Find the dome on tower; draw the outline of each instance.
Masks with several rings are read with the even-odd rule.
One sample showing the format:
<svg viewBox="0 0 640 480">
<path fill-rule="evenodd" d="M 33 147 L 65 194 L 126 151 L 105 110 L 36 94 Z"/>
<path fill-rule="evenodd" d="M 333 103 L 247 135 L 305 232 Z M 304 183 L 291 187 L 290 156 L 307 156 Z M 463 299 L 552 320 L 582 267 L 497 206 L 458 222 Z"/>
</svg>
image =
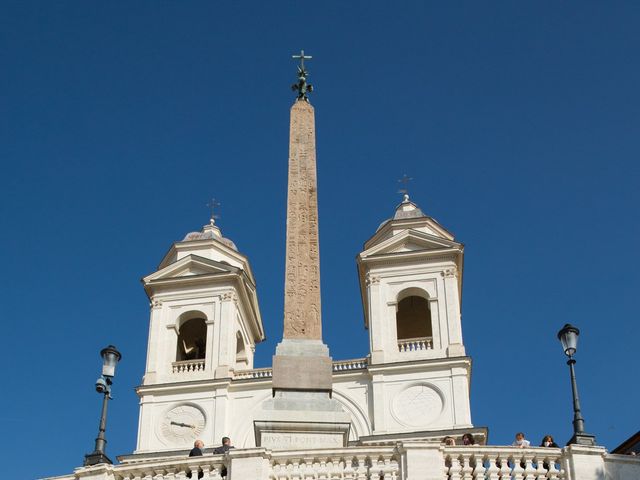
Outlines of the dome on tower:
<svg viewBox="0 0 640 480">
<path fill-rule="evenodd" d="M 227 238 L 222 236 L 220 228 L 215 223 L 213 217 L 209 224 L 205 225 L 201 231 L 189 232 L 184 238 L 182 242 L 206 240 L 215 240 L 238 252 L 238 250 L 234 242 Z"/>
<path fill-rule="evenodd" d="M 402 220 L 406 219 L 426 217 L 426 216 L 418 206 L 414 203 L 409 200 L 409 195 L 405 194 L 402 202 L 397 206 L 393 217 L 382 222 L 376 231 L 380 230 L 387 222 L 395 220 Z"/>
</svg>

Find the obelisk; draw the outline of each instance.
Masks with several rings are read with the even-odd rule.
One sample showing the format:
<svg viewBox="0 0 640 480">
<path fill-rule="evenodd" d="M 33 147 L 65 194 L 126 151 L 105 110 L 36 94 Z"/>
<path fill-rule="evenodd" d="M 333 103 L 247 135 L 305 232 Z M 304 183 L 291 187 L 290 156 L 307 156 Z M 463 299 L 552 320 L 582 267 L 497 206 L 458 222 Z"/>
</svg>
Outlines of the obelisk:
<svg viewBox="0 0 640 480">
<path fill-rule="evenodd" d="M 292 88 L 297 91 L 297 98 L 291 108 L 288 171 L 284 324 L 283 341 L 278 344 L 273 360 L 272 399 L 263 404 L 262 419 L 254 422 L 256 445 L 274 449 L 347 446 L 350 418 L 337 401 L 331 398 L 332 386 L 332 362 L 328 348 L 322 341 L 318 231 L 318 212 L 314 110 L 307 97 L 313 86 L 307 83 L 307 73 L 303 60 L 312 58 L 302 52 L 295 57 L 301 60 L 298 69 L 298 81 Z"/>
</svg>

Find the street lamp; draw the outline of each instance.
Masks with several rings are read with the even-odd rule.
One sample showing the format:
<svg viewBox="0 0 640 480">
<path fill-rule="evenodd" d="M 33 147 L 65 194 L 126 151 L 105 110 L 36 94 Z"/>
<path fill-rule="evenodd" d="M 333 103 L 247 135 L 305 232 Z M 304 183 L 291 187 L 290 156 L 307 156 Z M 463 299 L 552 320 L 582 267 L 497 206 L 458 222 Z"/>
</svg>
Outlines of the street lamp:
<svg viewBox="0 0 640 480">
<path fill-rule="evenodd" d="M 105 438 L 107 408 L 108 400 L 111 399 L 111 391 L 112 379 L 115 375 L 115 367 L 122 357 L 120 352 L 112 345 L 110 345 L 101 350 L 100 354 L 103 360 L 102 374 L 96 382 L 95 387 L 97 392 L 103 394 L 103 400 L 101 416 L 98 435 L 95 441 L 95 448 L 92 453 L 85 455 L 84 465 L 87 466 L 103 463 L 114 463 L 105 455 L 105 447 L 107 442 Z"/>
<path fill-rule="evenodd" d="M 569 365 L 572 389 L 574 417 L 573 424 L 574 434 L 567 444 L 577 444 L 591 446 L 595 445 L 595 436 L 584 432 L 584 420 L 581 413 L 574 367 L 576 361 L 573 357 L 577 350 L 577 343 L 579 334 L 579 330 L 575 327 L 569 324 L 565 324 L 565 326 L 559 331 L 557 336 L 561 343 L 564 351 L 568 358 L 567 364 Z"/>
</svg>

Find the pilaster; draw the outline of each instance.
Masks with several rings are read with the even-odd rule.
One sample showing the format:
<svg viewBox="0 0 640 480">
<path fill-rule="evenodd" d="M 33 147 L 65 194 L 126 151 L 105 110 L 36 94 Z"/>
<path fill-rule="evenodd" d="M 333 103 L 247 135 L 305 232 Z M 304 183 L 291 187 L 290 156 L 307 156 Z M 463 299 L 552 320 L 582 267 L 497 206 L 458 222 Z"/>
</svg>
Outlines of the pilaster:
<svg viewBox="0 0 640 480">
<path fill-rule="evenodd" d="M 404 480 L 442 480 L 445 471 L 445 465 L 442 447 L 438 444 L 426 444 L 423 442 L 403 442 L 397 446 L 401 456 L 401 478 Z"/>
<path fill-rule="evenodd" d="M 605 480 L 605 466 L 604 457 L 606 454 L 606 448 L 597 446 L 590 447 L 574 444 L 565 447 L 566 453 L 563 458 L 565 463 L 563 466 L 568 475 L 568 480 Z"/>
<path fill-rule="evenodd" d="M 454 267 L 445 269 L 442 273 L 444 280 L 444 284 L 447 318 L 448 331 L 447 348 L 447 355 L 450 357 L 466 355 L 462 340 L 461 325 L 460 302 L 458 287 L 458 270 Z"/>
<path fill-rule="evenodd" d="M 205 372 L 213 372 L 213 361 L 215 357 L 214 350 L 214 341 L 215 319 L 210 319 L 206 321 L 206 345 L 205 368 Z M 215 313 L 217 309 L 214 308 L 213 310 Z"/>
<path fill-rule="evenodd" d="M 379 277 L 375 275 L 367 274 L 366 278 L 367 286 L 367 292 L 369 296 L 370 340 L 371 364 L 384 363 L 384 355 L 386 347 L 384 341 L 388 336 L 386 322 L 381 313 L 387 309 L 383 299 L 382 290 Z"/>
<path fill-rule="evenodd" d="M 234 327 L 237 306 L 236 305 L 237 297 L 235 292 L 230 291 L 222 294 L 221 298 L 220 318 L 218 324 L 219 337 L 217 342 L 219 350 L 217 366 L 215 370 L 215 378 L 225 378 L 230 377 L 231 368 L 234 364 L 235 350 L 232 345 L 235 338 Z"/>
<path fill-rule="evenodd" d="M 386 433 L 386 401 L 385 382 L 384 375 L 380 373 L 376 373 L 372 375 L 371 387 L 372 389 L 372 399 L 371 397 L 373 414 L 372 425 L 373 433 L 377 435 L 378 434 Z"/>
<path fill-rule="evenodd" d="M 231 450 L 227 453 L 228 463 L 228 474 L 229 478 L 234 479 L 268 480 L 270 472 L 270 451 L 263 448 L 252 448 L 254 449 Z"/>
<path fill-rule="evenodd" d="M 163 305 L 161 301 L 157 300 L 152 300 L 150 303 L 150 311 L 149 332 L 147 353 L 146 370 L 143 379 L 143 383 L 153 383 L 156 381 L 158 370 L 158 366 L 160 359 L 159 343 L 162 321 L 162 313 Z"/>
<path fill-rule="evenodd" d="M 229 408 L 229 398 L 228 385 L 218 387 L 215 392 L 214 405 L 214 419 L 213 424 L 214 428 L 213 433 L 213 441 L 217 442 L 224 436 L 229 436 L 229 431 L 227 423 Z"/>
</svg>

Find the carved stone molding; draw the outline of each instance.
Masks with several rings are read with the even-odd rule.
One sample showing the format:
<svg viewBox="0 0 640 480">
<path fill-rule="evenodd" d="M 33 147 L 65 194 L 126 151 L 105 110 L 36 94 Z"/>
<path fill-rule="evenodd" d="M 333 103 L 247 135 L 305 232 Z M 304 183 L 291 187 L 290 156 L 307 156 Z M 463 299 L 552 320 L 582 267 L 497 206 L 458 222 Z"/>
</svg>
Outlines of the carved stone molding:
<svg viewBox="0 0 640 480">
<path fill-rule="evenodd" d="M 454 266 L 454 268 L 448 268 L 441 272 L 441 275 L 445 278 L 457 277 L 457 270 Z"/>
<path fill-rule="evenodd" d="M 226 292 L 222 294 L 221 299 L 223 301 L 232 301 L 237 304 L 238 300 L 238 298 L 235 292 Z"/>
<path fill-rule="evenodd" d="M 365 282 L 367 286 L 371 285 L 375 285 L 379 284 L 380 280 L 380 277 L 374 275 L 370 275 L 368 272 L 365 278 Z"/>
<path fill-rule="evenodd" d="M 152 300 L 149 305 L 150 305 L 151 308 L 161 308 L 163 304 L 162 301 L 158 300 Z"/>
</svg>

